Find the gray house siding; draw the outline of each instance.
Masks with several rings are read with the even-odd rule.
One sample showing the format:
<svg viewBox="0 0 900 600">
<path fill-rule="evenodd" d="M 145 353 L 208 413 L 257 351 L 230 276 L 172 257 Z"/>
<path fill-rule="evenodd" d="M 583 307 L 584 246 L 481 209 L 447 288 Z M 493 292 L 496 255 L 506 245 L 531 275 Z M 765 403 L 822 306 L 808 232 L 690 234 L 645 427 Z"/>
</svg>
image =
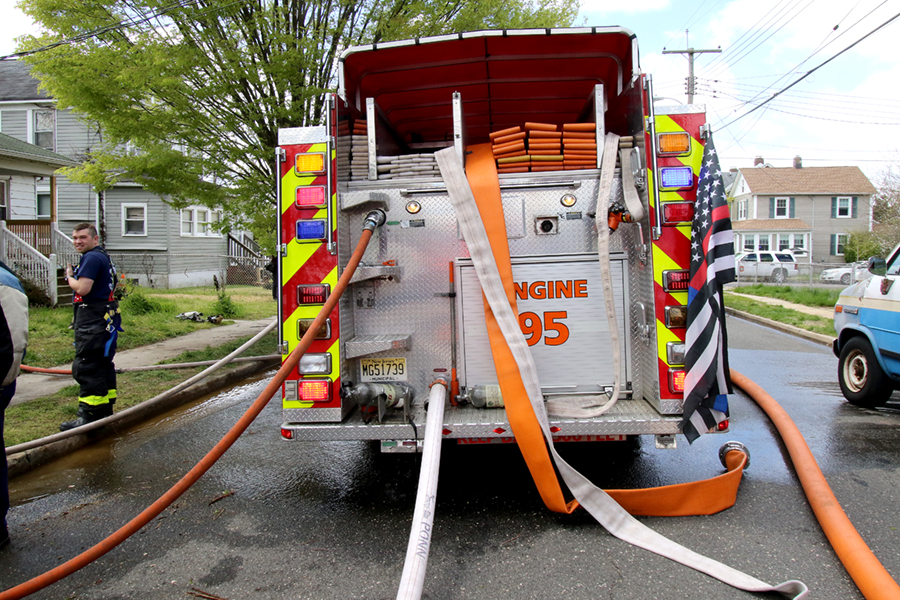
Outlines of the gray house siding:
<svg viewBox="0 0 900 600">
<path fill-rule="evenodd" d="M 116 187 L 105 192 L 105 205 L 107 229 L 107 248 L 110 252 L 135 251 L 172 251 L 167 245 L 168 213 L 172 209 L 156 196 L 138 187 Z M 142 205 L 146 206 L 145 235 L 126 234 L 123 229 L 124 205 Z"/>
<path fill-rule="evenodd" d="M 89 127 L 84 121 L 77 117 L 69 111 L 56 111 L 56 152 L 80 161 L 85 159 L 90 149 L 100 141 L 95 129 Z"/>
<path fill-rule="evenodd" d="M 27 111 L 23 110 L 4 110 L 0 116 L 0 128 L 2 128 L 2 133 L 26 142 L 31 142 L 27 137 Z"/>
<path fill-rule="evenodd" d="M 27 176 L 11 176 L 9 180 L 9 211 L 8 215 L 10 220 L 23 220 L 36 218 L 36 199 L 35 178 Z"/>
</svg>

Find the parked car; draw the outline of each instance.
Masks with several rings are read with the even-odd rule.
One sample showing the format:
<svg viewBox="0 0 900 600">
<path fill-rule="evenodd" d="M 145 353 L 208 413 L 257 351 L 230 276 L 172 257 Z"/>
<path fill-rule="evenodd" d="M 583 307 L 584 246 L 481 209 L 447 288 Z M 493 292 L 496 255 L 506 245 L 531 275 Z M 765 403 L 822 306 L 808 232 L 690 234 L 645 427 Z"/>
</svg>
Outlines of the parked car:
<svg viewBox="0 0 900 600">
<path fill-rule="evenodd" d="M 736 262 L 739 278 L 760 278 L 769 279 L 777 283 L 782 283 L 789 277 L 798 275 L 799 271 L 795 255 L 790 251 L 760 251 L 743 253 L 736 257 Z"/>
<path fill-rule="evenodd" d="M 835 306 L 834 325 L 837 337 L 833 344 L 833 351 L 839 359 L 838 378 L 842 393 L 849 402 L 858 406 L 872 408 L 884 405 L 895 389 L 900 389 L 900 309 L 900 285 L 896 284 L 900 276 L 900 245 L 891 252 L 887 261 L 871 257 L 868 262 L 870 276 L 843 290 Z"/>
<path fill-rule="evenodd" d="M 820 280 L 824 283 L 839 283 L 848 286 L 854 281 L 861 281 L 868 278 L 872 275 L 868 270 L 868 265 L 867 261 L 859 261 L 845 266 L 823 270 L 820 276 Z"/>
</svg>

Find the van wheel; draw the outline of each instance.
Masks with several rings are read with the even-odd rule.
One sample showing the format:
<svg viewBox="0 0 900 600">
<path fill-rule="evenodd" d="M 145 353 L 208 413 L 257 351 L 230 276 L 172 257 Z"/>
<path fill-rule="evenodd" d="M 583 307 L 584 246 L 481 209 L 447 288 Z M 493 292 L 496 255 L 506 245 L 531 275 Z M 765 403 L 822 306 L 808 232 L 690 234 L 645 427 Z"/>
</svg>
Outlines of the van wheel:
<svg viewBox="0 0 900 600">
<path fill-rule="evenodd" d="M 787 277 L 787 272 L 783 269 L 777 269 L 773 271 L 772 278 L 775 283 L 783 283 Z"/>
<path fill-rule="evenodd" d="M 848 274 L 844 274 L 841 278 L 841 284 L 846 285 L 850 285 L 851 281 L 851 277 L 849 273 Z"/>
<path fill-rule="evenodd" d="M 867 339 L 861 336 L 857 336 L 850 339 L 841 351 L 839 359 L 838 378 L 842 393 L 850 403 L 860 407 L 871 408 L 883 406 L 891 396 L 893 389 L 891 381 L 886 377 L 879 364 L 872 348 Z"/>
</svg>

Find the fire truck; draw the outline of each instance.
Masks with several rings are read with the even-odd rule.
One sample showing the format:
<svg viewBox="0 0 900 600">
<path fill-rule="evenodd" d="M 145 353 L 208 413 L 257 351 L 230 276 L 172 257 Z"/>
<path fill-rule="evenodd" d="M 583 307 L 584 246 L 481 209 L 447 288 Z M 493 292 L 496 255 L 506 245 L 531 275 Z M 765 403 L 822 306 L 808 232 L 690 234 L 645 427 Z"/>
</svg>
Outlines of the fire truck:
<svg viewBox="0 0 900 600">
<path fill-rule="evenodd" d="M 367 215 L 376 210 L 385 215 L 339 303 L 316 333 L 314 342 L 282 386 L 283 438 L 293 440 L 376 440 L 384 452 L 415 452 L 422 438 L 429 385 L 441 374 L 451 380 L 450 404 L 444 416 L 443 438 L 465 443 L 514 443 L 491 352 L 482 289 L 435 154 L 450 149 L 465 168 L 476 145 L 490 145 L 504 216 L 483 225 L 502 229 L 508 244 L 521 330 L 534 357 L 544 400 L 602 404 L 614 396 L 616 404 L 597 416 L 550 415 L 551 430 L 558 441 L 608 441 L 653 434 L 659 447 L 674 447 L 682 415 L 690 232 L 706 127 L 704 106 L 696 105 L 654 106 L 652 78 L 640 70 L 637 36 L 620 26 L 471 32 L 349 48 L 339 57 L 337 94 L 327 94 L 325 126 L 280 129 L 278 137 L 278 307 L 280 351 L 287 356 L 309 328 L 344 270 Z"/>
</svg>

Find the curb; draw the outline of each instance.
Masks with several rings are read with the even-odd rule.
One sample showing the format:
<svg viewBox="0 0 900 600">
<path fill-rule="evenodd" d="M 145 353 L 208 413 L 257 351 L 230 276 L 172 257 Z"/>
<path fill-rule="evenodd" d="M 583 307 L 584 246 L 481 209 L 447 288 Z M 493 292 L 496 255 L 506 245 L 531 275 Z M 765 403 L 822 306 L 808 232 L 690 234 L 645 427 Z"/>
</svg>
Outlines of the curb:
<svg viewBox="0 0 900 600">
<path fill-rule="evenodd" d="M 835 336 L 828 336 L 812 332 L 790 325 L 734 309 L 726 306 L 725 309 L 726 314 L 778 330 L 784 333 L 790 334 L 832 348 Z"/>
<path fill-rule="evenodd" d="M 246 363 L 219 375 L 199 382 L 165 400 L 165 401 L 140 411 L 141 404 L 135 405 L 137 409 L 123 419 L 101 429 L 48 444 L 8 456 L 7 459 L 10 479 L 33 469 L 57 459 L 75 450 L 110 436 L 118 434 L 120 430 L 130 427 L 150 418 L 206 395 L 211 394 L 275 366 L 281 363 L 278 359 Z"/>
</svg>

